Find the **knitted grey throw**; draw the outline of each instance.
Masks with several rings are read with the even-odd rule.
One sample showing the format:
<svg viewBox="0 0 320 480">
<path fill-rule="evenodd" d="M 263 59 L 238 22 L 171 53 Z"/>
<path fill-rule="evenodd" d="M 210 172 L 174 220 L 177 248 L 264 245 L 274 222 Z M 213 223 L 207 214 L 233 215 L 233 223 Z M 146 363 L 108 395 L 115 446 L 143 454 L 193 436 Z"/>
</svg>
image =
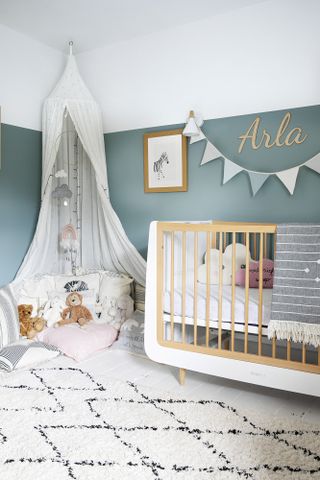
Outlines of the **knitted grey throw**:
<svg viewBox="0 0 320 480">
<path fill-rule="evenodd" d="M 273 292 L 272 299 L 271 317 L 268 328 L 268 335 L 271 339 L 275 334 L 278 339 L 285 339 L 310 344 L 316 347 L 320 346 L 320 224 L 283 224 L 277 226 L 276 241 L 276 249 Z"/>
</svg>

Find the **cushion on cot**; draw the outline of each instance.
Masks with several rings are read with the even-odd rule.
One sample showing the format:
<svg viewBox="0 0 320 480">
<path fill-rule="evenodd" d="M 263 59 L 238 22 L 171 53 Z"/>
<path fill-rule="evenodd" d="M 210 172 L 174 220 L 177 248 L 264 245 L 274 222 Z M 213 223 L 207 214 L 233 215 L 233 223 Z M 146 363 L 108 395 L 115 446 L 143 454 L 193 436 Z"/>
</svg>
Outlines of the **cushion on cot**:
<svg viewBox="0 0 320 480">
<path fill-rule="evenodd" d="M 9 286 L 7 286 L 0 289 L 0 348 L 10 344 L 19 340 L 19 323 L 17 306 L 11 290 Z"/>
<path fill-rule="evenodd" d="M 273 289 L 273 284 L 274 262 L 269 259 L 263 259 L 263 288 L 268 288 Z M 259 262 L 250 262 L 249 267 L 249 288 L 259 288 L 259 273 L 260 269 L 259 266 Z M 236 284 L 240 286 L 245 287 L 245 264 L 236 272 Z"/>
<path fill-rule="evenodd" d="M 223 285 L 231 285 L 232 281 L 232 260 L 233 248 L 232 243 L 226 247 L 225 251 L 222 256 L 223 268 L 222 273 Z M 220 253 L 218 249 L 210 249 L 210 284 L 219 284 L 219 277 Z M 235 243 L 235 269 L 237 272 L 246 261 L 246 248 L 243 244 Z M 198 282 L 206 284 L 207 282 L 207 252 L 204 257 L 205 264 L 199 266 L 198 273 Z M 251 259 L 251 255 L 249 258 Z"/>
<path fill-rule="evenodd" d="M 99 325 L 92 322 L 82 327 L 76 324 L 65 325 L 57 328 L 53 327 L 45 329 L 36 336 L 38 340 L 56 347 L 67 356 L 72 358 L 77 361 L 82 361 L 97 351 L 111 346 L 117 337 L 118 331 L 110 325 Z"/>
</svg>

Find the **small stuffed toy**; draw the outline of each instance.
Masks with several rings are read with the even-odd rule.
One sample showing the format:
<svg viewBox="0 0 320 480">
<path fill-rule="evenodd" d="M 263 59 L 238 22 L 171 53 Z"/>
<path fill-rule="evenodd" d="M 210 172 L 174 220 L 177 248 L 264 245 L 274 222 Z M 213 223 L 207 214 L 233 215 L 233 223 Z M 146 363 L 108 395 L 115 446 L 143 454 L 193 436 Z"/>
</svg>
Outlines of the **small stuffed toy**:
<svg viewBox="0 0 320 480">
<path fill-rule="evenodd" d="M 106 297 L 102 304 L 102 311 L 100 319 L 103 323 L 107 323 L 111 325 L 119 331 L 123 324 L 132 314 L 134 310 L 134 303 L 132 298 L 128 294 L 124 294 L 117 298 L 113 297 L 110 298 Z"/>
<path fill-rule="evenodd" d="M 92 315 L 88 308 L 82 305 L 82 295 L 77 292 L 73 292 L 68 295 L 66 299 L 66 303 L 68 307 L 64 309 L 61 315 L 62 319 L 55 324 L 55 326 L 61 326 L 67 324 L 74 323 L 78 323 L 81 327 L 87 323 L 92 320 Z"/>
<path fill-rule="evenodd" d="M 57 296 L 47 302 L 44 308 L 43 314 L 43 318 L 46 320 L 47 326 L 48 327 L 50 327 L 54 325 L 57 321 L 57 320 L 61 318 L 61 315 L 65 307 L 65 303 Z"/>
<path fill-rule="evenodd" d="M 18 310 L 20 327 L 20 334 L 27 337 L 29 339 L 33 339 L 36 335 L 38 333 L 42 331 L 45 325 L 44 319 L 39 317 L 31 317 L 33 308 L 32 305 L 22 304 L 18 306 Z"/>
</svg>

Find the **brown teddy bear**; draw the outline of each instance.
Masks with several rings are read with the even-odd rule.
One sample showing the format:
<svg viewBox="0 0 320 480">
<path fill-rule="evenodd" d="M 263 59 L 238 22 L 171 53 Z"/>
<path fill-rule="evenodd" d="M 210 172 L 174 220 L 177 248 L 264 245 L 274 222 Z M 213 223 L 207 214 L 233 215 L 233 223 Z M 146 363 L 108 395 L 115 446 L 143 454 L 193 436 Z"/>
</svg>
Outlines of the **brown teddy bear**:
<svg viewBox="0 0 320 480">
<path fill-rule="evenodd" d="M 29 339 L 33 339 L 37 333 L 41 332 L 45 326 L 45 322 L 43 318 L 37 317 L 31 317 L 33 309 L 32 305 L 22 304 L 18 305 L 18 309 L 20 328 L 20 334 L 27 337 Z"/>
<path fill-rule="evenodd" d="M 55 326 L 61 326 L 67 324 L 74 323 L 78 323 L 81 327 L 87 323 L 92 319 L 92 315 L 90 311 L 86 307 L 82 305 L 82 295 L 77 292 L 73 292 L 68 295 L 66 299 L 66 303 L 68 307 L 64 309 L 61 315 L 62 319 L 55 324 Z"/>
</svg>

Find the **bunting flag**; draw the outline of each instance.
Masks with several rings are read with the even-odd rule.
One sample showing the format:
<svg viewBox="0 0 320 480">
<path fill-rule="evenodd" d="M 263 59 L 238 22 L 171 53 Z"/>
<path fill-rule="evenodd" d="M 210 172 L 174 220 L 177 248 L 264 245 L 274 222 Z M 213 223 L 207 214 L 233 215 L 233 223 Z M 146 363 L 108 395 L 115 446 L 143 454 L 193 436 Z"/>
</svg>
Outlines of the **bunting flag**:
<svg viewBox="0 0 320 480">
<path fill-rule="evenodd" d="M 235 176 L 242 171 L 244 169 L 231 161 L 227 159 L 225 159 L 224 167 L 223 184 L 227 183 L 230 180 Z"/>
<path fill-rule="evenodd" d="M 320 153 L 318 153 L 311 159 L 306 163 L 306 166 L 311 169 L 317 172 L 318 173 L 320 173 Z"/>
<path fill-rule="evenodd" d="M 202 140 L 206 139 L 206 137 L 203 133 L 199 127 L 199 135 L 194 136 L 190 137 L 190 144 L 192 144 Z"/>
<path fill-rule="evenodd" d="M 299 174 L 299 168 L 301 167 L 295 167 L 293 168 L 276 173 L 276 174 L 290 193 L 292 195 L 294 191 L 296 183 L 298 172 Z"/>
<path fill-rule="evenodd" d="M 221 157 L 224 161 L 223 185 L 226 183 L 239 173 L 243 171 L 247 172 L 250 180 L 253 195 L 254 197 L 270 176 L 275 176 L 280 180 L 291 195 L 293 195 L 295 188 L 298 174 L 301 167 L 305 166 L 320 174 L 320 153 L 318 153 L 313 157 L 300 165 L 278 172 L 263 172 L 253 171 L 240 166 L 234 162 L 226 158 L 207 138 L 199 128 L 200 133 L 199 136 L 193 138 L 189 143 L 193 143 L 205 139 L 207 143 L 200 164 L 201 166 L 211 161 L 216 160 Z"/>
<path fill-rule="evenodd" d="M 222 154 L 211 142 L 207 141 L 207 142 L 204 153 L 202 158 L 201 165 L 202 165 L 223 156 Z"/>
<path fill-rule="evenodd" d="M 254 172 L 248 172 L 249 177 L 250 179 L 253 195 L 254 197 L 268 178 L 270 176 L 267 174 L 262 174 Z"/>
</svg>

